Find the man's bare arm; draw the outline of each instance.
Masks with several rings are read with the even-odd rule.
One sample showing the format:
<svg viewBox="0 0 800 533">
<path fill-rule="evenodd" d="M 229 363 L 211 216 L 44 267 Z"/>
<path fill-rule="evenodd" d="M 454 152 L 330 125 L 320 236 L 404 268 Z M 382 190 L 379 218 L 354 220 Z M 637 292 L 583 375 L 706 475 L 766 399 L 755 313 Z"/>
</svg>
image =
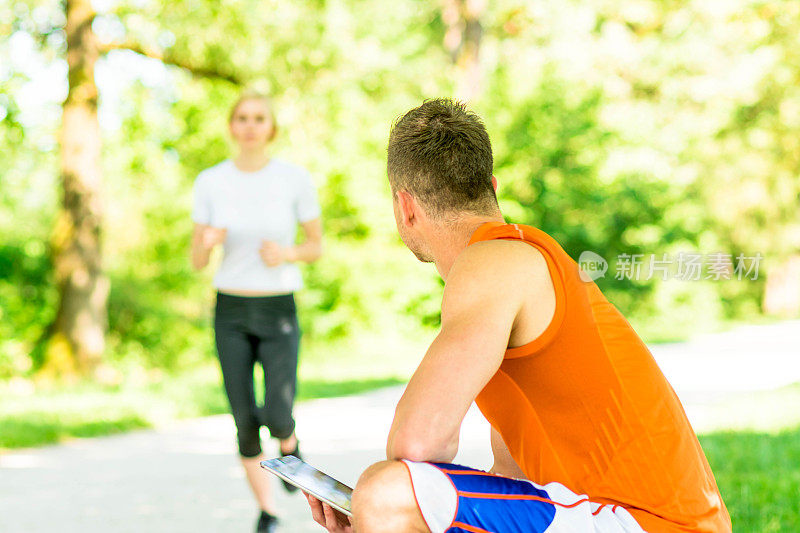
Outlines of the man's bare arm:
<svg viewBox="0 0 800 533">
<path fill-rule="evenodd" d="M 470 405 L 502 363 L 512 329 L 526 293 L 509 280 L 517 279 L 519 264 L 498 252 L 498 247 L 508 243 L 479 243 L 466 249 L 459 258 L 449 274 L 443 297 L 441 330 L 412 377 L 397 407 L 387 446 L 387 457 L 391 459 L 404 458 L 419 461 L 451 461 L 456 454 L 461 423 Z"/>
</svg>

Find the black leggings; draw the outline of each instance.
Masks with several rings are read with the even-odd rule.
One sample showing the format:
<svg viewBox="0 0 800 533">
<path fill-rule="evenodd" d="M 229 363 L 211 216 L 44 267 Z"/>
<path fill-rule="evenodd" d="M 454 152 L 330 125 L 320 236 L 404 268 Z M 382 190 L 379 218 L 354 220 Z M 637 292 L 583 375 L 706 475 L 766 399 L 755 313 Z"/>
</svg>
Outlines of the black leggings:
<svg viewBox="0 0 800 533">
<path fill-rule="evenodd" d="M 259 430 L 262 425 L 268 428 L 272 437 L 284 439 L 292 435 L 295 427 L 292 410 L 295 395 L 300 331 L 297 323 L 295 303 L 292 294 L 261 297 L 236 296 L 218 292 L 214 320 L 216 344 L 227 394 L 236 426 L 239 452 L 243 457 L 255 457 L 261 453 Z M 265 386 L 265 401 L 263 406 L 256 406 L 253 375 L 256 360 L 263 366 Z"/>
</svg>

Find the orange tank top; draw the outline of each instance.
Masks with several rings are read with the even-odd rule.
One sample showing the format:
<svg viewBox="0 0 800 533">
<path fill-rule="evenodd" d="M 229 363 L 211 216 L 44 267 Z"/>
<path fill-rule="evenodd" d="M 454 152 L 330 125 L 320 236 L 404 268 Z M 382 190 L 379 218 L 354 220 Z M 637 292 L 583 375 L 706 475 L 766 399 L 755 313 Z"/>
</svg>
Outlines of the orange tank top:
<svg viewBox="0 0 800 533">
<path fill-rule="evenodd" d="M 553 321 L 539 337 L 527 345 L 508 349 L 499 369 L 475 400 L 490 424 L 499 432 L 514 459 L 529 479 L 540 484 L 556 481 L 579 494 L 586 494 L 593 501 L 624 506 L 645 530 L 653 532 L 730 532 L 732 524 L 702 449 L 678 399 L 647 348 L 618 310 L 608 302 L 593 282 L 582 281 L 578 267 L 554 239 L 542 231 L 529 226 L 489 222 L 476 229 L 469 243 L 494 239 L 521 240 L 535 247 L 545 256 L 555 290 L 556 306 Z"/>
</svg>

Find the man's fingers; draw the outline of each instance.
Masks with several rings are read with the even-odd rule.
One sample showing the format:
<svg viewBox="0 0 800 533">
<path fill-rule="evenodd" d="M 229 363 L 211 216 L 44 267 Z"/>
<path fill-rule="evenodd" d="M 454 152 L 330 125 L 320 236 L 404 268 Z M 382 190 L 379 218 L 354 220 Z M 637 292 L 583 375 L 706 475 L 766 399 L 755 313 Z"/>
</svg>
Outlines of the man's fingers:
<svg viewBox="0 0 800 533">
<path fill-rule="evenodd" d="M 327 505 L 323 503 L 322 505 L 325 518 L 325 525 L 329 532 L 334 533 L 338 533 L 338 523 L 335 517 L 332 512 L 332 509 Z"/>
<path fill-rule="evenodd" d="M 348 518 L 344 515 L 336 511 L 328 505 L 322 502 L 315 497 L 305 492 L 303 492 L 308 502 L 312 512 L 312 516 L 315 522 L 323 526 L 331 533 L 352 533 L 352 529 Z"/>
<path fill-rule="evenodd" d="M 344 533 L 350 531 L 349 524 L 346 520 L 346 517 L 339 517 L 339 514 L 333 508 L 324 503 L 322 504 L 326 521 L 326 527 L 330 533 Z"/>
<path fill-rule="evenodd" d="M 312 514 L 314 521 L 326 528 L 326 521 L 322 504 L 319 500 L 312 496 L 306 493 L 304 493 L 308 501 Z"/>
</svg>

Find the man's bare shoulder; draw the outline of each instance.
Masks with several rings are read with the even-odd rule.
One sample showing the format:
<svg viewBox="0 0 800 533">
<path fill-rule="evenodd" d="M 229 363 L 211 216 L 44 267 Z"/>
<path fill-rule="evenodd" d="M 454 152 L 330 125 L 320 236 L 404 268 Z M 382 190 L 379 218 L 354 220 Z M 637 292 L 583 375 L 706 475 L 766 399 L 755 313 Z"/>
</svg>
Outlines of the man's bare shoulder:
<svg viewBox="0 0 800 533">
<path fill-rule="evenodd" d="M 509 342 L 509 346 L 524 345 L 536 339 L 549 325 L 555 313 L 556 299 L 553 281 L 543 252 L 525 242 L 508 240 L 493 240 L 475 243 L 469 246 L 458 256 L 447 279 L 442 305 L 443 316 L 448 308 L 460 307 L 463 302 L 475 309 L 479 307 L 489 311 L 499 311 L 512 321 Z"/>
<path fill-rule="evenodd" d="M 536 278 L 545 279 L 549 278 L 547 263 L 543 254 L 535 247 L 525 242 L 513 240 L 493 240 L 478 242 L 466 247 L 456 259 L 448 277 L 448 283 L 453 279 L 460 280 L 462 277 L 480 275 L 481 279 L 489 281 L 510 280 L 521 278 L 535 282 Z"/>
</svg>

